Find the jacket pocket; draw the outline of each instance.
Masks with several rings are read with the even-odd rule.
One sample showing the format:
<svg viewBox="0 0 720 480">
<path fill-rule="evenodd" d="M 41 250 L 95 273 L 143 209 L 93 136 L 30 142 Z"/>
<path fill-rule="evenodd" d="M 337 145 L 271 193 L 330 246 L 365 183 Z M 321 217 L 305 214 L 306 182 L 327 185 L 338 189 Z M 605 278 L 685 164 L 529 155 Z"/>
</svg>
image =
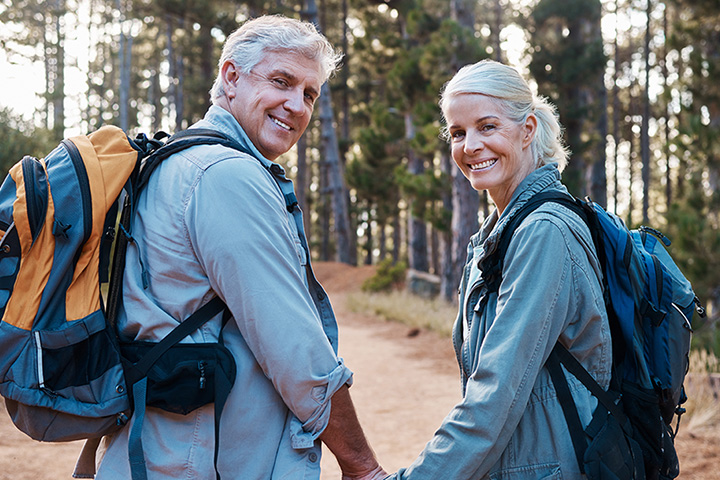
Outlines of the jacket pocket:
<svg viewBox="0 0 720 480">
<path fill-rule="evenodd" d="M 489 475 L 490 480 L 563 480 L 562 472 L 559 463 L 549 463 L 547 464 L 521 466 L 504 469 L 496 472 Z"/>
</svg>

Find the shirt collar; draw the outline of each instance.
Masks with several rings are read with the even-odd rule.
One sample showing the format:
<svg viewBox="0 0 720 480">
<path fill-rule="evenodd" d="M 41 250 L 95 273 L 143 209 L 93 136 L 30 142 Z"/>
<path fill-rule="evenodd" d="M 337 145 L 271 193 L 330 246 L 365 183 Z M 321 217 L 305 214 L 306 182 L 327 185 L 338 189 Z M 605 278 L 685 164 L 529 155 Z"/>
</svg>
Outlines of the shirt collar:
<svg viewBox="0 0 720 480">
<path fill-rule="evenodd" d="M 212 127 L 227 135 L 231 138 L 239 143 L 250 151 L 254 157 L 258 159 L 266 168 L 270 168 L 274 163 L 263 156 L 249 138 L 244 130 L 231 113 L 225 109 L 216 105 L 212 105 L 208 110 L 202 120 L 196 123 L 193 127 L 207 127 L 209 122 Z"/>
</svg>

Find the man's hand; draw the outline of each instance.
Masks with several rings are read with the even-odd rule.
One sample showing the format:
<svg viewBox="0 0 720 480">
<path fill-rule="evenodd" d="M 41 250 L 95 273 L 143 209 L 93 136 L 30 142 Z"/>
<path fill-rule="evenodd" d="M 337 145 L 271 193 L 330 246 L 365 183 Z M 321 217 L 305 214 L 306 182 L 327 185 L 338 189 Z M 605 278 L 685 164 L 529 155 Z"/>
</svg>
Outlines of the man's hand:
<svg viewBox="0 0 720 480">
<path fill-rule="evenodd" d="M 341 469 L 343 480 L 381 480 L 387 475 L 379 465 L 372 450 L 368 444 L 358 420 L 347 386 L 342 386 L 333 396 L 331 400 L 331 407 L 330 418 L 327 425 L 320 438 L 335 456 Z"/>
<path fill-rule="evenodd" d="M 355 476 L 343 475 L 341 480 L 382 480 L 388 476 L 387 471 L 386 473 L 382 467 L 378 466 L 377 468 L 371 471 L 366 474 L 359 476 Z"/>
</svg>

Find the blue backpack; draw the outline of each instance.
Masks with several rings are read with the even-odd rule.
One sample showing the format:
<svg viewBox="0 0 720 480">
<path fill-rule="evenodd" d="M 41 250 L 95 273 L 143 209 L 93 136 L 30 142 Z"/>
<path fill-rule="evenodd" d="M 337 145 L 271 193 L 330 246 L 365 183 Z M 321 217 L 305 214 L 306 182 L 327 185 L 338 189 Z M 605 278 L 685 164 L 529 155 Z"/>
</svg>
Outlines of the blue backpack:
<svg viewBox="0 0 720 480">
<path fill-rule="evenodd" d="M 536 195 L 509 220 L 495 251 L 482 262 L 481 271 L 489 290 L 497 292 L 502 278 L 503 260 L 514 231 L 530 213 L 546 202 L 555 202 L 573 211 L 588 225 L 603 272 L 603 289 L 613 342 L 613 373 L 609 391 L 603 390 L 572 355 L 558 341 L 546 365 L 549 371 L 565 416 L 581 470 L 591 479 L 617 479 L 676 478 L 680 471 L 673 441 L 678 429 L 671 426 L 676 416 L 678 424 L 686 399 L 683 383 L 688 367 L 693 314 L 706 315 L 689 282 L 679 269 L 666 249 L 671 244 L 668 238 L 648 226 L 629 231 L 621 219 L 589 200 L 584 201 L 559 192 L 544 192 Z M 589 426 L 583 429 L 560 364 L 590 390 L 600 403 Z"/>
</svg>

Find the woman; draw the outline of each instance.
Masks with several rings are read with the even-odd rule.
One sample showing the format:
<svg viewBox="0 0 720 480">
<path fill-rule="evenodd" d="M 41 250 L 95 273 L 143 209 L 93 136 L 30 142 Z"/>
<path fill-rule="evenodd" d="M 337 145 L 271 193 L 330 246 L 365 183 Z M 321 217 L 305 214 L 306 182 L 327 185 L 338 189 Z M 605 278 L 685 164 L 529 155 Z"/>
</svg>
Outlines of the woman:
<svg viewBox="0 0 720 480">
<path fill-rule="evenodd" d="M 609 385 L 611 365 L 611 340 L 600 280 L 601 272 L 587 225 L 575 214 L 557 203 L 546 203 L 527 216 L 514 233 L 506 254 L 498 293 L 489 293 L 477 264 L 494 250 L 501 232 L 519 208 L 540 192 L 555 191 L 568 192 L 559 179 L 567 158 L 554 108 L 545 100 L 536 97 L 515 69 L 493 61 L 484 61 L 462 68 L 445 87 L 440 103 L 454 161 L 476 190 L 486 190 L 497 208 L 471 240 L 461 285 L 459 314 L 454 327 L 453 341 L 462 373 L 463 396 L 413 464 L 390 477 L 400 479 L 582 479 L 567 425 L 545 364 L 555 342 L 561 342 L 605 389 Z M 597 402 L 572 375 L 566 374 L 583 426 L 588 424 Z"/>
</svg>

